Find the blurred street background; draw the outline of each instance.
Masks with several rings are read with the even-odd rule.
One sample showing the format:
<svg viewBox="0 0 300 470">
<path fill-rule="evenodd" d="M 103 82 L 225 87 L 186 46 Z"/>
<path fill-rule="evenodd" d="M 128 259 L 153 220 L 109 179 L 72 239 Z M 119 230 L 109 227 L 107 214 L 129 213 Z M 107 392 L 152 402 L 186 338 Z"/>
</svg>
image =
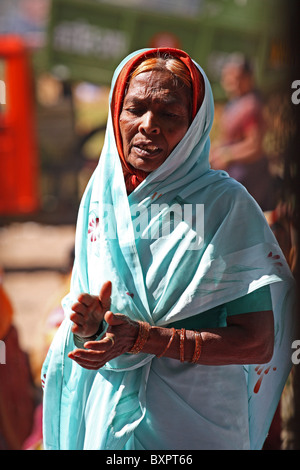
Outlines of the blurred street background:
<svg viewBox="0 0 300 470">
<path fill-rule="evenodd" d="M 239 101 L 237 68 L 247 61 L 247 77 L 251 77 L 248 93 L 258 98 L 254 116 L 250 116 L 245 127 L 249 142 L 257 142 L 250 152 L 264 156 L 252 162 L 252 187 L 250 181 L 248 191 L 264 188 L 264 195 L 258 194 L 257 199 L 298 280 L 297 236 L 298 232 L 297 177 L 298 171 L 297 144 L 297 110 L 291 99 L 291 82 L 300 78 L 296 75 L 297 57 L 296 41 L 298 31 L 293 22 L 296 15 L 296 1 L 290 0 L 290 11 L 282 0 L 139 0 L 0 0 L 0 270 L 1 284 L 0 311 L 0 338 L 6 346 L 5 364 L 1 350 L 0 377 L 0 449 L 42 449 L 41 424 L 42 399 L 40 369 L 51 340 L 62 318 L 61 300 L 68 290 L 73 254 L 76 217 L 81 196 L 90 177 L 97 164 L 103 143 L 108 109 L 109 87 L 113 72 L 122 59 L 132 51 L 146 47 L 169 46 L 184 49 L 202 66 L 212 84 L 215 100 L 215 122 L 211 134 L 213 167 L 235 172 L 233 176 L 238 178 L 243 172 L 243 165 L 234 167 L 233 157 L 235 150 L 228 138 L 234 134 L 233 144 L 237 144 L 245 107 L 233 108 Z M 300 382 L 298 368 L 294 367 L 276 416 L 266 449 L 300 449 Z M 224 129 L 231 111 L 230 123 L 237 121 L 237 128 Z M 230 61 L 233 68 L 224 72 Z M 230 165 L 227 157 L 230 148 Z"/>
</svg>

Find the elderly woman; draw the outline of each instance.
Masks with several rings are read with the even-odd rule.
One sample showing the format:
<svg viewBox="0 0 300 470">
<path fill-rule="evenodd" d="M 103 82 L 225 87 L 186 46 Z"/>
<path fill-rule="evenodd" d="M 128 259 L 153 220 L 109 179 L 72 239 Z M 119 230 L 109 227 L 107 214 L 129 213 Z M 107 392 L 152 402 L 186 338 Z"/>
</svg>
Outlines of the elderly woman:
<svg viewBox="0 0 300 470">
<path fill-rule="evenodd" d="M 277 205 L 279 180 L 275 179 L 270 172 L 268 159 L 264 150 L 264 140 L 266 132 L 266 124 L 264 116 L 264 105 L 261 95 L 255 85 L 253 68 L 247 58 L 239 54 L 231 54 L 227 59 L 221 73 L 221 84 L 229 100 L 225 106 L 220 119 L 220 141 L 213 146 L 210 153 L 210 162 L 213 168 L 226 170 L 230 176 L 241 182 L 258 203 L 263 211 L 273 210 Z"/>
<path fill-rule="evenodd" d="M 139 51 L 126 58 L 117 69 L 113 78 L 106 137 L 100 160 L 84 194 L 78 217 L 75 258 L 70 293 L 64 300 L 65 318 L 52 344 L 43 367 L 44 393 L 44 446 L 48 449 L 257 449 L 262 447 L 290 367 L 292 319 L 291 311 L 293 280 L 282 253 L 259 208 L 243 187 L 224 172 L 211 170 L 209 166 L 209 134 L 213 118 L 213 100 L 209 83 L 202 69 L 183 51 L 164 48 Z"/>
</svg>

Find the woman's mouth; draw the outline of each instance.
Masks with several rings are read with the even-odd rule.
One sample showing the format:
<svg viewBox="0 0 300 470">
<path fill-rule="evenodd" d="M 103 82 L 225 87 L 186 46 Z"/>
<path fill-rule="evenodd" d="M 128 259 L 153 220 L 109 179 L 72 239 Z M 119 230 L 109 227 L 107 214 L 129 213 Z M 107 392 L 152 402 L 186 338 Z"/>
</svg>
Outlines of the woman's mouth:
<svg viewBox="0 0 300 470">
<path fill-rule="evenodd" d="M 152 157 L 158 155 L 161 151 L 162 149 L 152 144 L 137 144 L 133 145 L 133 147 L 134 150 L 137 155 L 143 158 L 144 157 Z"/>
</svg>

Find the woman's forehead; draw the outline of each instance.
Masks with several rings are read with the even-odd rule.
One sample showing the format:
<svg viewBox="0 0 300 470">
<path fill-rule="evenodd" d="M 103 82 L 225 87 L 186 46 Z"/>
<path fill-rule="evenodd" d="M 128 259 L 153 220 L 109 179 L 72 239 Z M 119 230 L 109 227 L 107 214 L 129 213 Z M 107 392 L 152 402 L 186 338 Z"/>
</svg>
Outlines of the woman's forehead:
<svg viewBox="0 0 300 470">
<path fill-rule="evenodd" d="M 167 71 L 160 71 L 154 70 L 152 71 L 144 72 L 132 78 L 125 98 L 126 100 L 134 100 L 151 98 L 169 102 L 175 102 L 186 101 L 190 94 L 190 90 L 182 83 L 178 84 L 174 79 L 171 73 Z"/>
</svg>

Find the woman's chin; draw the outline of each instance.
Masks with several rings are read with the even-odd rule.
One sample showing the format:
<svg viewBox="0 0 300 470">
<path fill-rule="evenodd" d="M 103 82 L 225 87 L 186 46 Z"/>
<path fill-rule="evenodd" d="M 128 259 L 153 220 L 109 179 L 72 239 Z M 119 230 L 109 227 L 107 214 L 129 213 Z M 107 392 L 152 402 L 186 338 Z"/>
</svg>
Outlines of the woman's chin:
<svg viewBox="0 0 300 470">
<path fill-rule="evenodd" d="M 127 160 L 130 165 L 134 168 L 140 171 L 143 171 L 149 173 L 155 170 L 165 161 L 167 157 L 166 157 L 160 152 L 159 154 L 151 156 L 144 157 L 138 156 L 132 157 Z"/>
</svg>

